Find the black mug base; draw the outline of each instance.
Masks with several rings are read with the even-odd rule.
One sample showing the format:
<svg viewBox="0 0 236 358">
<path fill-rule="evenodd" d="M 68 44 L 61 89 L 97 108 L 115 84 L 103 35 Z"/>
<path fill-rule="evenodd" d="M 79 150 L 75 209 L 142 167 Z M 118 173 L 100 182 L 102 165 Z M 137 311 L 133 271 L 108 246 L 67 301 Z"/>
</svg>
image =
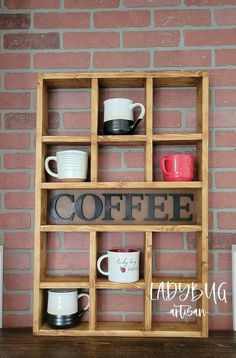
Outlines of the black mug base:
<svg viewBox="0 0 236 358">
<path fill-rule="evenodd" d="M 48 314 L 48 312 L 46 317 L 48 325 L 52 328 L 57 329 L 71 328 L 77 325 L 78 323 L 78 313 L 67 315 L 56 315 Z"/>
<path fill-rule="evenodd" d="M 133 121 L 126 120 L 122 119 L 113 119 L 115 120 L 111 120 L 104 122 L 104 128 L 103 126 L 104 132 L 104 134 L 111 135 L 120 135 L 131 134 L 133 130 L 132 126 L 134 125 Z"/>
</svg>

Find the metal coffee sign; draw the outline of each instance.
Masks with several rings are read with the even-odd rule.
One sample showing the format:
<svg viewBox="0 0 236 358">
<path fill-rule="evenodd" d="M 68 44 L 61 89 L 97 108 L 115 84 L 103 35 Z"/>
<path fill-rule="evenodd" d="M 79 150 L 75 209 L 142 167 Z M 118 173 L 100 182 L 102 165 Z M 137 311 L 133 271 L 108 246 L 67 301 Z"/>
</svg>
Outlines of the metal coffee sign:
<svg viewBox="0 0 236 358">
<path fill-rule="evenodd" d="M 127 225 L 132 224 L 143 225 L 196 224 L 195 197 L 196 193 L 186 190 L 122 190 L 114 189 L 112 190 L 73 190 L 51 191 L 49 195 L 49 224 L 88 224 Z"/>
</svg>

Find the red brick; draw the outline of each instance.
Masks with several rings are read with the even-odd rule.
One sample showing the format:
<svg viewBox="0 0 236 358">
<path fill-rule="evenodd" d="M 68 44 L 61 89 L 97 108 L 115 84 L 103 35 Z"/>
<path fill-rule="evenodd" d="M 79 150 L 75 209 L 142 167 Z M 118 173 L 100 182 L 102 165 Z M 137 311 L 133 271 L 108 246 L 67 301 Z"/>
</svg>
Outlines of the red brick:
<svg viewBox="0 0 236 358">
<path fill-rule="evenodd" d="M 125 247 L 138 249 L 143 250 L 145 237 L 144 233 L 136 232 L 126 232 L 125 235 Z M 118 247 L 122 245 L 118 243 L 115 246 L 113 243 L 113 247 Z M 111 249 L 111 244 L 110 247 Z M 142 253 L 141 256 L 142 258 Z M 112 237 L 113 239 L 113 236 Z"/>
<path fill-rule="evenodd" d="M 157 249 L 168 250 L 168 249 L 173 250 L 180 250 L 184 248 L 184 239 L 182 234 L 180 233 L 154 233 L 153 236 L 153 249 Z"/>
<path fill-rule="evenodd" d="M 68 32 L 64 34 L 64 48 L 67 49 L 77 49 L 104 48 L 116 48 L 120 46 L 120 37 L 119 33 L 113 32 L 79 32 L 81 33 L 75 32 Z"/>
<path fill-rule="evenodd" d="M 88 253 L 48 253 L 47 256 L 47 268 L 50 270 L 79 270 L 88 269 Z"/>
<path fill-rule="evenodd" d="M 188 66 L 192 67 L 197 66 L 210 66 L 211 64 L 211 54 L 210 50 L 187 50 L 165 51 L 159 50 L 161 51 L 156 51 L 154 54 L 154 65 L 158 67 L 172 67 L 183 66 L 188 67 Z"/>
<path fill-rule="evenodd" d="M 0 55 L 0 65 L 1 69 L 12 69 L 25 68 L 29 68 L 30 66 L 30 56 L 29 54 L 19 53 L 18 54 L 14 53 L 3 53 L 1 54 Z"/>
<path fill-rule="evenodd" d="M 5 6 L 9 9 L 14 9 L 18 10 L 23 9 L 52 9 L 59 8 L 60 6 L 60 0 L 49 0 L 45 1 L 37 0 L 31 1 L 33 0 L 5 0 L 4 3 Z"/>
<path fill-rule="evenodd" d="M 90 9 L 103 8 L 114 8 L 119 7 L 120 0 L 98 0 L 100 1 L 94 0 L 86 0 L 86 2 L 83 0 L 65 0 L 65 8 L 74 8 L 87 9 L 92 8 Z"/>
<path fill-rule="evenodd" d="M 64 245 L 65 249 L 78 250 L 84 250 L 89 249 L 89 234 L 87 233 L 74 232 L 64 233 Z"/>
<path fill-rule="evenodd" d="M 153 116 L 154 114 L 153 123 L 154 128 L 180 128 L 182 124 L 182 115 L 180 111 L 175 111 L 161 110 L 157 110 L 159 111 L 154 111 Z"/>
<path fill-rule="evenodd" d="M 21 192 L 19 193 L 15 192 L 13 193 L 6 193 L 5 196 L 5 208 L 10 209 L 33 209 L 34 207 L 34 193 L 25 192 Z"/>
<path fill-rule="evenodd" d="M 58 12 L 52 12 L 50 13 L 39 13 L 35 14 L 34 19 L 34 27 L 37 28 L 51 29 L 62 28 L 76 28 L 78 29 L 89 28 L 90 24 L 90 14 L 85 12 L 77 13 L 70 13 L 64 12 L 63 14 Z"/>
<path fill-rule="evenodd" d="M 25 229 L 30 228 L 31 223 L 30 216 L 29 214 L 25 213 L 10 213 L 12 214 L 6 213 L 2 213 L 4 214 L 0 214 L 0 227 L 3 229 Z"/>
<path fill-rule="evenodd" d="M 28 173 L 17 172 L 15 173 L 0 173 L 0 188 L 3 189 L 25 189 L 29 188 L 30 184 L 30 174 Z"/>
<path fill-rule="evenodd" d="M 33 276 L 32 274 L 28 274 L 10 273 L 12 274 L 7 273 L 5 274 L 4 275 L 4 284 L 7 290 L 32 290 L 33 286 Z"/>
<path fill-rule="evenodd" d="M 0 29 L 6 30 L 7 29 L 28 29 L 30 26 L 30 15 L 28 14 L 0 14 Z"/>
<path fill-rule="evenodd" d="M 164 107 L 165 108 L 173 107 L 176 108 L 191 108 L 191 107 L 195 108 L 196 102 L 196 93 L 194 90 L 186 89 L 177 90 L 169 89 L 164 89 L 162 90 L 158 89 L 154 91 L 154 101 L 158 106 L 160 108 Z"/>
<path fill-rule="evenodd" d="M 145 172 L 139 172 L 135 171 L 131 172 L 124 171 L 114 172 L 101 172 L 100 170 L 99 175 L 99 180 L 102 181 L 120 181 L 118 182 L 127 181 L 144 181 L 145 176 L 144 173 Z"/>
<path fill-rule="evenodd" d="M 227 303 L 223 301 L 219 301 L 217 305 L 219 312 L 224 313 L 232 313 L 232 296 L 227 295 L 226 297 Z"/>
<path fill-rule="evenodd" d="M 235 147 L 236 141 L 236 131 L 232 131 L 233 130 L 229 131 L 217 131 L 215 134 L 215 138 L 216 146 L 221 147 L 221 146 L 226 147 Z"/>
<path fill-rule="evenodd" d="M 211 14 L 210 10 L 178 10 L 174 9 L 176 10 L 159 10 L 154 12 L 154 18 L 155 26 L 165 26 L 169 27 L 173 26 L 176 27 L 181 26 L 179 27 L 188 26 L 207 26 L 211 25 Z"/>
<path fill-rule="evenodd" d="M 34 234 L 31 232 L 6 232 L 4 235 L 4 248 L 9 249 L 33 249 L 34 245 Z"/>
<path fill-rule="evenodd" d="M 234 89 L 218 89 L 220 90 L 216 90 L 215 94 L 216 98 L 216 105 L 222 107 L 236 106 L 236 90 Z"/>
<path fill-rule="evenodd" d="M 124 153 L 124 163 L 127 168 L 144 168 L 144 153 L 142 152 L 126 152 L 128 153 Z"/>
<path fill-rule="evenodd" d="M 236 9 L 230 8 L 226 9 L 215 10 L 215 15 L 216 23 L 219 25 L 223 26 L 232 25 L 236 25 Z"/>
<path fill-rule="evenodd" d="M 134 312 L 143 312 L 144 298 L 143 294 L 137 294 L 137 292 L 134 294 L 107 294 L 99 293 L 98 296 L 98 311 L 102 312 L 107 311 L 113 311 Z"/>
<path fill-rule="evenodd" d="M 4 311 L 25 311 L 30 310 L 30 296 L 27 294 L 4 294 L 3 299 L 3 307 Z"/>
<path fill-rule="evenodd" d="M 219 212 L 217 217 L 218 227 L 219 229 L 228 230 L 235 230 L 236 228 L 236 212 Z"/>
<path fill-rule="evenodd" d="M 214 6 L 231 5 L 235 5 L 235 0 L 185 0 L 185 5 L 190 6 Z"/>
<path fill-rule="evenodd" d="M 157 267 L 155 267 L 159 270 L 196 270 L 196 255 L 191 253 L 162 253 L 156 255 L 156 259 Z"/>
<path fill-rule="evenodd" d="M 59 108 L 71 109 L 73 108 L 78 109 L 82 109 L 89 108 L 90 106 L 90 96 L 89 92 L 84 92 L 68 91 L 66 92 L 62 91 L 58 91 L 50 94 L 49 99 L 49 107 L 50 109 Z"/>
<path fill-rule="evenodd" d="M 30 314 L 24 314 L 26 315 L 18 314 L 5 314 L 3 317 L 3 326 L 6 328 L 15 328 L 20 327 L 18 328 L 27 327 L 32 327 L 33 322 L 32 321 L 32 315 Z"/>
<path fill-rule="evenodd" d="M 48 233 L 47 236 L 46 240 L 47 242 L 47 250 L 60 250 L 61 248 L 61 242 L 63 238 L 63 234 L 61 233 Z"/>
<path fill-rule="evenodd" d="M 4 79 L 5 89 L 35 89 L 37 84 L 37 75 L 33 73 L 6 73 Z"/>
<path fill-rule="evenodd" d="M 64 128 L 67 129 L 89 129 L 90 127 L 90 119 L 91 115 L 90 112 L 81 112 L 77 113 L 71 112 L 68 112 L 64 113 Z"/>
<path fill-rule="evenodd" d="M 30 136 L 29 134 L 19 133 L 10 133 L 12 134 L 6 133 L 7 134 L 2 133 L 1 135 L 0 133 L 0 149 L 28 149 L 30 144 Z"/>
<path fill-rule="evenodd" d="M 216 110 L 210 112 L 210 123 L 209 123 L 211 128 L 226 128 L 235 127 L 236 119 L 236 111 L 234 110 Z"/>
<path fill-rule="evenodd" d="M 213 87 L 216 86 L 236 86 L 236 70 L 226 69 L 220 69 L 216 70 L 212 70 L 210 73 L 211 80 L 211 84 Z M 227 54 L 223 56 L 228 59 L 226 66 L 228 66 L 227 64 L 228 64 L 230 60 L 231 59 L 227 57 L 232 55 L 233 57 L 233 54 L 226 52 L 229 50 L 224 50 L 225 54 Z M 218 49 L 217 51 L 216 49 L 216 59 L 217 57 Z"/>
<path fill-rule="evenodd" d="M 143 68 L 147 68 L 150 64 L 150 54 L 148 51 L 144 51 L 136 52 L 138 51 L 128 52 L 111 52 L 105 51 L 107 52 L 96 52 L 94 55 L 94 64 L 93 64 L 95 68 L 121 68 L 132 67 L 139 68 L 137 67 Z"/>
<path fill-rule="evenodd" d="M 119 169 L 121 165 L 121 154 L 116 152 L 100 152 L 99 159 L 99 168 L 102 169 Z"/>
<path fill-rule="evenodd" d="M 49 32 L 51 33 L 13 33 L 4 35 L 4 48 L 7 49 L 15 50 L 20 49 L 56 49 L 60 48 L 60 43 L 59 34 L 54 32 Z"/>
<path fill-rule="evenodd" d="M 235 45 L 236 29 L 212 29 L 210 30 L 193 30 L 185 31 L 184 34 L 184 42 L 185 46 L 218 46 Z"/>
<path fill-rule="evenodd" d="M 217 66 L 235 66 L 236 64 L 236 49 L 223 49 L 225 50 L 220 49 L 216 49 L 215 53 L 216 63 Z"/>
<path fill-rule="evenodd" d="M 209 161 L 209 167 L 212 168 L 235 168 L 236 166 L 236 158 L 235 151 L 233 150 L 231 151 L 216 151 L 210 152 Z"/>
<path fill-rule="evenodd" d="M 212 232 L 214 233 L 209 233 L 209 249 L 214 250 L 231 250 L 231 246 L 234 245 L 236 245 L 236 234 L 234 233 L 222 233 Z"/>
<path fill-rule="evenodd" d="M 23 270 L 30 269 L 30 264 L 31 258 L 30 254 L 22 253 L 9 253 L 5 251 L 4 254 L 4 269 L 9 270 Z"/>
<path fill-rule="evenodd" d="M 5 129 L 20 130 L 22 130 L 35 129 L 36 123 L 36 117 L 35 113 L 16 113 L 12 112 L 14 113 L 6 113 L 5 116 Z"/>
<path fill-rule="evenodd" d="M 0 109 L 28 109 L 30 106 L 30 94 L 26 93 L 18 93 L 2 92 L 0 95 Z"/>
<path fill-rule="evenodd" d="M 228 283 L 227 284 L 227 285 L 223 287 L 226 287 L 228 292 L 229 290 L 230 292 L 232 285 L 232 273 L 228 271 L 223 273 L 222 272 L 220 273 L 216 272 L 218 273 L 213 272 L 209 273 L 209 288 L 215 282 L 217 287 L 224 282 Z"/>
<path fill-rule="evenodd" d="M 101 11 L 95 13 L 94 16 L 94 27 L 97 28 L 118 28 L 139 27 L 137 28 L 150 26 L 150 12 L 145 10 L 134 10 L 130 11 L 111 11 L 107 12 Z"/>
<path fill-rule="evenodd" d="M 227 172 L 223 171 L 215 174 L 216 182 L 216 188 L 220 188 L 231 189 L 229 188 L 235 189 L 236 177 L 236 172 Z"/>
<path fill-rule="evenodd" d="M 230 192 L 232 193 L 226 192 L 218 192 L 216 193 L 210 193 L 209 200 L 209 207 L 212 208 L 235 208 L 236 198 L 236 193 Z"/>
<path fill-rule="evenodd" d="M 4 155 L 4 167 L 8 169 L 18 168 L 21 169 L 30 168 L 34 168 L 35 166 L 35 154 L 33 153 L 8 153 Z"/>
<path fill-rule="evenodd" d="M 180 35 L 179 31 L 169 31 L 159 30 L 157 31 L 133 31 L 125 32 L 123 36 L 124 36 L 124 47 L 146 47 L 144 48 L 151 47 L 169 47 L 178 46 L 180 41 Z"/>
<path fill-rule="evenodd" d="M 128 7 L 159 7 L 164 6 L 162 7 L 171 6 L 175 6 L 180 5 L 180 0 L 148 0 L 150 1 L 144 0 L 124 0 L 124 4 Z"/>
<path fill-rule="evenodd" d="M 100 232 L 98 235 L 98 241 L 99 251 L 102 251 L 107 250 L 113 248 L 121 247 L 122 246 L 122 242 L 121 233 L 116 232 L 112 233 L 108 232 Z"/>
<path fill-rule="evenodd" d="M 232 270 L 232 257 L 231 253 L 219 253 L 218 256 L 218 269 L 221 270 Z"/>
</svg>

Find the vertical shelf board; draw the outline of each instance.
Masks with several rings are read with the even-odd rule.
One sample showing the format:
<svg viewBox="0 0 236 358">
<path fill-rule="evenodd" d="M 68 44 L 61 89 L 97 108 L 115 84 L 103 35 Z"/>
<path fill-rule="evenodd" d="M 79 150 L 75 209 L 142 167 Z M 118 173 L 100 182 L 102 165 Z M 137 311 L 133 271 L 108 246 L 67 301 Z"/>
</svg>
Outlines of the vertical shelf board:
<svg viewBox="0 0 236 358">
<path fill-rule="evenodd" d="M 146 169 L 145 167 L 146 181 L 148 182 L 152 182 L 153 180 L 153 137 L 152 139 L 153 131 L 153 79 L 151 78 L 146 78 L 146 84 L 145 82 L 146 90 L 146 117 L 145 115 L 146 121 L 146 137 L 145 158 L 145 163 Z"/>
<path fill-rule="evenodd" d="M 44 168 L 45 146 L 42 142 L 42 136 L 47 134 L 48 118 L 48 98 L 47 87 L 42 75 L 38 75 L 37 98 L 37 115 L 36 138 L 36 168 L 35 191 L 35 228 L 34 251 L 34 300 L 33 323 L 33 329 L 35 334 L 37 334 L 42 323 L 42 290 L 40 290 L 40 282 L 42 275 L 45 275 L 46 255 L 46 246 L 45 233 L 41 233 L 40 229 L 42 222 L 42 218 L 45 218 L 46 214 L 45 212 L 46 208 L 47 192 L 41 190 L 41 184 L 45 179 Z"/>
<path fill-rule="evenodd" d="M 95 330 L 96 328 L 97 314 L 97 294 L 96 290 L 97 270 L 96 266 L 97 258 L 97 232 L 90 232 L 90 252 L 89 261 L 90 259 L 89 266 L 90 270 L 89 275 L 89 301 L 90 299 L 89 306 L 89 329 L 91 330 Z"/>
<path fill-rule="evenodd" d="M 92 85 L 91 112 L 91 156 L 90 160 L 91 176 L 91 181 L 93 182 L 97 182 L 98 176 L 98 145 L 97 141 L 98 131 L 98 106 L 99 92 L 98 79 L 93 77 L 92 81 Z"/>
<path fill-rule="evenodd" d="M 151 284 L 152 280 L 152 232 L 146 232 L 145 235 L 145 249 L 144 266 L 144 270 L 145 292 L 145 297 L 144 318 L 144 329 L 149 332 L 152 328 L 152 303 L 150 295 Z"/>
</svg>

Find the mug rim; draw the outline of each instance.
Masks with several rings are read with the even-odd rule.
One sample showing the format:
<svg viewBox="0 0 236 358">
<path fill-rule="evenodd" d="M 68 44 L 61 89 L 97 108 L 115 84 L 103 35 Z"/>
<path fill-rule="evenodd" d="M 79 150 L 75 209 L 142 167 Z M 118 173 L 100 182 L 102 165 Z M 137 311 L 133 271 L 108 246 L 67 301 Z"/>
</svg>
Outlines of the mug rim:
<svg viewBox="0 0 236 358">
<path fill-rule="evenodd" d="M 112 248 L 114 249 L 109 249 L 108 252 L 117 253 L 129 253 L 140 252 L 140 250 L 139 249 L 131 248 Z"/>
<path fill-rule="evenodd" d="M 123 97 L 113 97 L 115 98 L 110 98 L 105 100 L 104 103 L 105 103 L 111 100 L 124 100 L 128 101 L 133 102 L 131 99 Z"/>
<path fill-rule="evenodd" d="M 65 294 L 74 292 L 78 292 L 78 290 L 76 289 L 49 289 L 48 292 L 52 293 Z"/>
<path fill-rule="evenodd" d="M 88 155 L 88 152 L 86 151 L 78 150 L 74 149 L 76 150 L 65 150 L 57 151 L 56 154 L 65 153 L 69 153 L 67 154 L 73 153 L 77 153 L 81 154 Z"/>
<path fill-rule="evenodd" d="M 195 158 L 195 156 L 193 154 L 189 153 L 190 154 L 186 153 L 175 153 L 171 154 L 168 154 L 161 158 L 168 157 L 173 157 L 186 156 Z"/>
</svg>

